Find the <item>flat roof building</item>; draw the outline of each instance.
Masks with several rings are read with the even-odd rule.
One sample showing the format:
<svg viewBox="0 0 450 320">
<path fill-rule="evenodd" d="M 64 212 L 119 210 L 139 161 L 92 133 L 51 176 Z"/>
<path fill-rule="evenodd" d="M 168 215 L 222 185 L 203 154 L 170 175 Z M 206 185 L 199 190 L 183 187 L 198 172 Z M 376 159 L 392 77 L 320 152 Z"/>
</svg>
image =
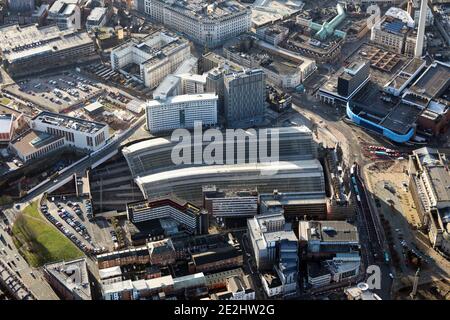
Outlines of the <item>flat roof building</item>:
<svg viewBox="0 0 450 320">
<path fill-rule="evenodd" d="M 306 243 L 307 245 L 308 252 L 314 254 L 330 254 L 354 252 L 359 250 L 359 234 L 356 226 L 345 221 L 299 221 L 299 239 L 300 243 Z"/>
<path fill-rule="evenodd" d="M 43 111 L 31 119 L 31 128 L 37 131 L 44 132 L 48 134 L 65 138 L 65 143 L 80 149 L 84 149 L 90 151 L 94 151 L 99 149 L 105 145 L 106 141 L 109 137 L 109 126 L 106 124 L 85 120 L 51 112 Z"/>
<path fill-rule="evenodd" d="M 52 135 L 47 133 L 33 130 L 28 130 L 11 141 L 10 146 L 11 150 L 23 161 L 25 162 L 37 159 L 44 157 L 49 154 L 66 146 L 65 138 L 61 136 Z"/>
<path fill-rule="evenodd" d="M 81 259 L 69 261 L 63 261 L 54 263 L 46 264 L 43 269 L 44 271 L 44 277 L 60 296 L 66 300 L 92 300 L 90 284 L 86 259 Z"/>
<path fill-rule="evenodd" d="M 127 42 L 116 47 L 111 52 L 111 65 L 113 70 L 121 69 L 123 71 L 130 69 L 133 65 L 137 65 L 140 69 L 135 72 L 127 72 L 140 81 L 147 87 L 152 89 L 157 87 L 163 80 L 168 75 L 174 72 L 183 62 L 191 57 L 190 50 L 189 41 L 172 33 L 164 31 L 158 31 L 149 35 L 143 39 L 132 38 Z"/>
<path fill-rule="evenodd" d="M 172 28 L 187 35 L 193 41 L 208 47 L 215 47 L 220 45 L 227 40 L 250 30 L 251 24 L 251 10 L 247 7 L 239 2 L 232 0 L 223 0 L 212 3 L 202 0 L 181 1 L 157 0 L 149 0 L 144 2 L 144 13 L 148 15 L 157 22 L 164 24 L 167 28 Z"/>
<path fill-rule="evenodd" d="M 48 14 L 47 20 L 52 23 L 56 24 L 61 30 L 68 29 L 73 29 L 77 30 L 81 29 L 81 11 L 80 7 L 81 1 L 79 0 L 56 0 L 50 8 Z"/>
<path fill-rule="evenodd" d="M 191 233 L 198 234 L 204 233 L 208 228 L 207 219 L 204 212 L 198 207 L 188 202 L 174 201 L 176 200 L 168 198 L 152 201 L 140 201 L 127 204 L 127 215 L 129 220 L 134 223 L 138 223 L 158 219 L 169 218 L 175 221 L 185 229 Z"/>
<path fill-rule="evenodd" d="M 128 73 L 140 81 L 147 87 L 152 89 L 157 87 L 163 80 L 168 75 L 174 72 L 183 62 L 191 57 L 189 43 L 186 39 L 166 31 L 157 31 L 141 39 L 133 38 L 122 44 L 114 48 L 111 52 L 111 66 L 114 71 L 120 69 L 123 71 L 130 69 Z M 135 72 L 131 71 L 132 65 L 137 65 L 139 69 Z"/>
<path fill-rule="evenodd" d="M 200 122 L 202 126 L 209 126 L 217 124 L 218 119 L 217 104 L 218 96 L 213 93 L 204 93 L 202 94 L 190 94 L 168 97 L 162 100 L 152 100 L 147 102 L 146 106 L 147 128 L 152 133 L 166 132 L 172 130 L 183 128 L 188 129 L 193 129 L 196 122 Z"/>
<path fill-rule="evenodd" d="M 87 18 L 86 23 L 86 28 L 87 30 L 96 28 L 100 28 L 104 26 L 107 23 L 108 19 L 108 11 L 109 11 L 107 7 L 95 7 L 91 12 Z"/>
<path fill-rule="evenodd" d="M 409 186 L 415 203 L 418 210 L 421 223 L 428 231 L 428 235 L 433 246 L 438 248 L 446 254 L 450 255 L 450 191 L 448 187 L 450 184 L 450 175 L 448 171 L 448 161 L 444 154 L 433 148 L 424 147 L 413 151 L 413 154 L 409 156 L 409 164 L 408 173 L 410 177 Z"/>
<path fill-rule="evenodd" d="M 3 64 L 8 72 L 14 75 L 22 75 L 36 73 L 52 68 L 60 67 L 89 60 L 95 56 L 94 44 L 92 40 L 86 32 L 79 32 L 75 30 L 65 30 L 61 31 L 57 26 L 50 26 L 39 28 L 35 25 L 21 27 L 17 25 L 0 27 L 0 50 L 2 54 Z"/>
<path fill-rule="evenodd" d="M 343 67 L 324 84 L 319 90 L 318 95 L 320 100 L 333 105 L 338 104 L 344 104 L 350 100 L 369 80 L 370 72 L 370 65 L 369 61 L 361 59 L 362 60 L 353 61 L 350 65 Z"/>
</svg>

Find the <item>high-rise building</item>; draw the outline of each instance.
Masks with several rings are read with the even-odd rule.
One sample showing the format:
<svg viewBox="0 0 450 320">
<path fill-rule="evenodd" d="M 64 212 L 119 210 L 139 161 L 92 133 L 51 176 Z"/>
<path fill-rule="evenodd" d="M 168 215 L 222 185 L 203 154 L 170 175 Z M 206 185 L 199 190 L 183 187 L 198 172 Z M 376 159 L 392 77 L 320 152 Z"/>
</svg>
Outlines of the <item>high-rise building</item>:
<svg viewBox="0 0 450 320">
<path fill-rule="evenodd" d="M 370 68 L 370 61 L 356 61 L 344 69 L 344 71 L 338 78 L 337 89 L 337 93 L 342 96 L 347 97 L 351 95 L 369 76 Z"/>
<path fill-rule="evenodd" d="M 265 100 L 266 96 L 265 75 L 263 71 L 259 69 L 252 70 L 246 70 L 238 73 L 230 72 L 224 74 L 224 113 L 228 126 L 239 121 L 256 121 L 264 117 L 266 104 Z"/>
<path fill-rule="evenodd" d="M 218 97 L 214 93 L 192 94 L 169 97 L 163 100 L 152 100 L 146 103 L 147 128 L 150 132 L 155 133 L 181 128 L 185 128 L 189 129 L 194 128 L 195 122 L 201 122 L 203 126 L 213 125 L 217 123 L 217 103 Z"/>
</svg>

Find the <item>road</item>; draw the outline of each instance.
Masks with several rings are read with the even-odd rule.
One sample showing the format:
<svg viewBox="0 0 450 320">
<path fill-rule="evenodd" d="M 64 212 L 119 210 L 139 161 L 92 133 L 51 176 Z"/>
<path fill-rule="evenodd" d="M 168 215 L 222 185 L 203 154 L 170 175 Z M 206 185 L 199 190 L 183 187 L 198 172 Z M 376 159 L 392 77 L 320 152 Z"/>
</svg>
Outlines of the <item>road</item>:
<svg viewBox="0 0 450 320">
<path fill-rule="evenodd" d="M 381 274 L 381 288 L 373 291 L 376 293 L 383 299 L 390 299 L 391 295 L 393 279 L 389 276 L 392 274 L 391 266 L 384 261 L 384 253 L 387 247 L 384 240 L 382 229 L 375 216 L 376 213 L 370 205 L 366 187 L 360 175 L 358 166 L 357 166 L 353 176 L 356 182 L 356 186 L 352 181 L 352 187 L 357 187 L 358 191 L 357 212 L 359 232 L 361 236 L 360 240 L 362 244 L 363 257 L 366 267 L 366 268 L 371 265 L 376 265 L 380 268 Z"/>
</svg>

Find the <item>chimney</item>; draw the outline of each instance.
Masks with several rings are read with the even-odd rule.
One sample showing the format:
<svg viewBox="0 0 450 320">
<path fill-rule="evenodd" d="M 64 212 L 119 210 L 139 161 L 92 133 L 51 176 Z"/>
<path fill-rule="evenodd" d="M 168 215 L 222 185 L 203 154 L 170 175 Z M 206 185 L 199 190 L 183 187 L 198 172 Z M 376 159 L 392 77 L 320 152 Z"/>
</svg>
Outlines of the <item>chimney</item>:
<svg viewBox="0 0 450 320">
<path fill-rule="evenodd" d="M 422 57 L 423 53 L 424 38 L 426 19 L 427 12 L 428 8 L 427 4 L 427 0 L 421 0 L 420 12 L 419 16 L 419 20 L 417 34 L 415 50 L 415 57 L 418 58 Z"/>
<path fill-rule="evenodd" d="M 410 16 L 413 20 L 414 18 L 414 5 L 413 0 L 409 0 L 407 4 L 407 12 Z"/>
</svg>

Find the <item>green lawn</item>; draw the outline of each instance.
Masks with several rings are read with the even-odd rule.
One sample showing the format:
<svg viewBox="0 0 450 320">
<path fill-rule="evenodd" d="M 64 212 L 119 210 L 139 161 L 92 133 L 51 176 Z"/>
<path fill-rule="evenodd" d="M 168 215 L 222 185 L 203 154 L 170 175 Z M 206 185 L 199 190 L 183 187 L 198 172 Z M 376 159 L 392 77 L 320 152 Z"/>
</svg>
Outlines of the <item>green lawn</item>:
<svg viewBox="0 0 450 320">
<path fill-rule="evenodd" d="M 67 238 L 58 230 L 54 227 L 38 212 L 37 203 L 35 202 L 25 208 L 17 218 L 14 224 L 12 231 L 15 245 L 18 247 L 20 252 L 31 266 L 35 267 L 43 265 L 50 262 L 62 260 L 71 260 L 83 256 L 82 252 Z"/>
</svg>

